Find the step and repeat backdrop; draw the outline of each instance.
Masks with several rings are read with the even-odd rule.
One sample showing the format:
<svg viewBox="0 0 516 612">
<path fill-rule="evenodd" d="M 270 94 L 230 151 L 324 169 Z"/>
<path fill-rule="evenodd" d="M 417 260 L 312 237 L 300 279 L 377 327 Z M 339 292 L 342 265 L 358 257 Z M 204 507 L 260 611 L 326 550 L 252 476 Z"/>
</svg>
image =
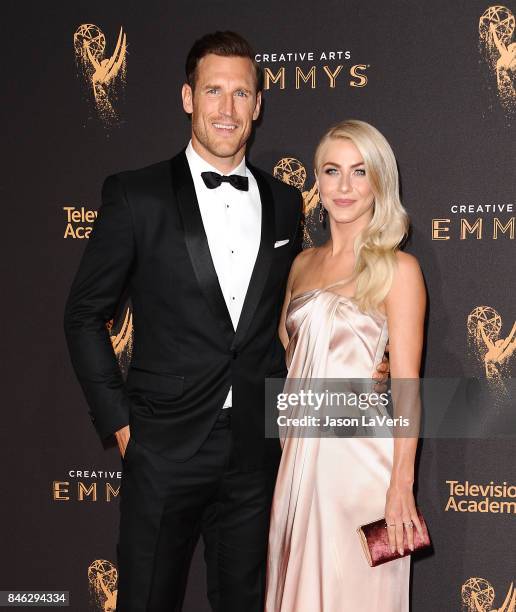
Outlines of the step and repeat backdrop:
<svg viewBox="0 0 516 612">
<path fill-rule="evenodd" d="M 378 127 L 392 144 L 399 164 L 403 201 L 413 221 L 408 250 L 419 258 L 429 291 L 425 377 L 477 377 L 490 389 L 479 409 L 491 422 L 516 370 L 515 236 L 516 0 L 500 5 L 482 1 L 326 0 L 235 2 L 231 0 L 192 1 L 108 2 L 78 1 L 50 3 L 5 2 L 2 59 L 4 78 L 4 167 L 2 216 L 3 274 L 8 286 L 3 298 L 3 423 L 0 432 L 2 486 L 0 590 L 68 590 L 72 610 L 88 612 L 115 610 L 117 589 L 116 549 L 121 462 L 115 446 L 103 447 L 97 438 L 69 362 L 62 329 L 63 308 L 68 289 L 98 212 L 101 182 L 109 174 L 171 157 L 188 142 L 190 125 L 180 100 L 184 61 L 192 42 L 208 30 L 233 29 L 251 40 L 265 73 L 265 105 L 248 154 L 252 162 L 302 191 L 305 209 L 305 248 L 323 242 L 326 234 L 318 221 L 312 155 L 319 138 L 331 124 L 348 117 L 363 119 Z M 515 611 L 516 472 L 514 431 L 471 439 L 429 439 L 422 441 L 418 467 L 418 499 L 429 524 L 435 550 L 413 563 L 412 608 L 417 611 Z M 113 346 L 124 370 L 131 360 L 133 319 L 128 295 L 110 325 Z M 200 551 L 194 557 L 184 609 L 193 612 L 208 610 Z"/>
</svg>

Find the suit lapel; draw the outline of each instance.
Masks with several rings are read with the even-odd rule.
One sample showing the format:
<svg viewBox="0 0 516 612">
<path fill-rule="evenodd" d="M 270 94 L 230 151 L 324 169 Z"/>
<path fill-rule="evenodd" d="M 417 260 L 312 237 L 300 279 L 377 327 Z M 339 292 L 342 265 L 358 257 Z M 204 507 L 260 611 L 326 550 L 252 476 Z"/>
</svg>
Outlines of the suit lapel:
<svg viewBox="0 0 516 612">
<path fill-rule="evenodd" d="M 186 245 L 196 277 L 202 292 L 210 308 L 226 336 L 233 338 L 234 332 L 231 320 L 218 279 L 209 248 L 207 239 L 202 220 L 194 186 L 186 156 L 184 151 L 171 160 L 172 184 L 176 197 L 180 214 L 183 222 Z"/>
<path fill-rule="evenodd" d="M 272 260 L 275 231 L 274 202 L 271 190 L 261 172 L 248 163 L 247 166 L 251 171 L 257 182 L 261 201 L 261 234 L 259 250 L 251 277 L 231 349 L 236 351 L 240 346 L 250 325 L 266 284 Z"/>
</svg>

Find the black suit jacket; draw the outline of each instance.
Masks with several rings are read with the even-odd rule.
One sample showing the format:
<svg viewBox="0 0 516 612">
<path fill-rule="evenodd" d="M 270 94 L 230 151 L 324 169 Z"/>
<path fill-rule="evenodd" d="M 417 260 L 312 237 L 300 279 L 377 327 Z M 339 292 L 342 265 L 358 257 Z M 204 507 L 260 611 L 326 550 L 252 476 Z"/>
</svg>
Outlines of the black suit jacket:
<svg viewBox="0 0 516 612">
<path fill-rule="evenodd" d="M 277 440 L 264 441 L 264 378 L 286 374 L 284 351 L 276 333 L 290 265 L 300 249 L 299 231 L 302 202 L 299 191 L 248 165 L 258 184 L 262 208 L 261 242 L 236 332 L 233 328 L 212 260 L 187 160 L 184 151 L 171 160 L 108 177 L 103 185 L 102 205 L 69 295 L 65 313 L 65 331 L 73 365 L 89 404 L 91 418 L 101 438 L 106 438 L 128 423 L 133 437 L 142 445 L 173 460 L 182 462 L 194 455 L 208 435 L 232 384 L 233 390 L 232 429 L 237 459 L 242 467 L 255 468 L 277 459 L 279 448 Z M 128 292 L 132 300 L 134 328 L 133 357 L 126 382 L 121 375 L 106 327 L 123 293 Z M 288 245 L 274 249 L 275 241 L 289 238 Z"/>
</svg>

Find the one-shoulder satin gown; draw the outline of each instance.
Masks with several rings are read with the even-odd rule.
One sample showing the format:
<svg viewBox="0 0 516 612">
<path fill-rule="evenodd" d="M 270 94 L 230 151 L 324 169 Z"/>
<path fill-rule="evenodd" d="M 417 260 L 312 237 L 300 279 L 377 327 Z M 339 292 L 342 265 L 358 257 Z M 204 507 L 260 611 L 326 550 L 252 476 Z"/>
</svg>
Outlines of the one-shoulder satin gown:
<svg viewBox="0 0 516 612">
<path fill-rule="evenodd" d="M 358 526 L 383 517 L 393 461 L 393 438 L 297 437 L 282 438 L 283 450 L 272 506 L 267 573 L 266 612 L 408 612 L 410 557 L 405 557 L 371 569 L 367 562 L 357 533 Z M 286 325 L 289 338 L 287 353 L 288 379 L 295 379 L 308 389 L 313 379 L 346 378 L 370 379 L 384 352 L 388 336 L 386 317 L 362 313 L 352 299 L 338 294 L 335 290 L 342 282 L 329 287 L 305 292 L 291 299 L 287 314 Z"/>
</svg>

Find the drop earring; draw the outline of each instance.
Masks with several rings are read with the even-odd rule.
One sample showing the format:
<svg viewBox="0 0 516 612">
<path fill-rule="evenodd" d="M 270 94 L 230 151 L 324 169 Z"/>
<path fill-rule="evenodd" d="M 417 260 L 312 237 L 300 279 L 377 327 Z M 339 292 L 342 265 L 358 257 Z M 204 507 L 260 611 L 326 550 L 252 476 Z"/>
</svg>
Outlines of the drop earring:
<svg viewBox="0 0 516 612">
<path fill-rule="evenodd" d="M 319 201 L 319 221 L 322 225 L 324 223 L 326 214 L 327 214 L 327 210 L 324 207 L 321 201 Z"/>
</svg>

